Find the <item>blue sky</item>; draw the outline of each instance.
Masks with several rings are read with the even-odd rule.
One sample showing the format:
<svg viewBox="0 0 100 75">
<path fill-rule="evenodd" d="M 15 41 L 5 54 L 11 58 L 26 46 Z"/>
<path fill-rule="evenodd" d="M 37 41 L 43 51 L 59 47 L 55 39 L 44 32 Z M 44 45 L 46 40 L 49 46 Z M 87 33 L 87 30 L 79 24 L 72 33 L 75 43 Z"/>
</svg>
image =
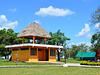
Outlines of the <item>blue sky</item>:
<svg viewBox="0 0 100 75">
<path fill-rule="evenodd" d="M 5 29 L 10 28 L 14 29 L 15 32 L 19 32 L 30 23 L 36 21 L 40 23 L 42 27 L 46 29 L 49 32 L 56 32 L 59 28 L 62 32 L 66 33 L 64 34 L 70 38 L 71 38 L 70 43 L 73 44 L 85 43 L 89 44 L 90 42 L 90 38 L 93 33 L 95 26 L 94 27 L 90 25 L 91 16 L 94 11 L 100 6 L 100 0 L 0 0 L 0 29 L 7 28 Z"/>
</svg>

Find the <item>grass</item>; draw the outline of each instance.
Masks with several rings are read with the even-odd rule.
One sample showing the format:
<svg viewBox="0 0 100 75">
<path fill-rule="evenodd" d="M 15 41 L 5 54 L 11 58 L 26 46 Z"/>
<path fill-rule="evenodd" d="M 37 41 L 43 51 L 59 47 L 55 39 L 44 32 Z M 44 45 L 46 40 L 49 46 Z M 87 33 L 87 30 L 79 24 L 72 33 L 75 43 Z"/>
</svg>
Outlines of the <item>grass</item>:
<svg viewBox="0 0 100 75">
<path fill-rule="evenodd" d="M 0 59 L 0 66 L 5 66 L 5 65 L 52 65 L 51 63 L 35 63 L 35 62 L 33 62 L 31 63 L 31 62 L 26 63 L 26 62 L 17 62 L 17 63 L 16 62 L 8 61 L 8 60 L 2 60 L 2 59 Z M 76 59 L 73 59 L 74 58 L 66 59 L 66 63 L 79 63 L 80 61 Z M 61 59 L 61 62 L 65 62 L 65 59 Z M 54 65 L 54 64 L 53 65 Z"/>
<path fill-rule="evenodd" d="M 100 75 L 100 68 L 90 68 L 76 67 L 68 67 L 54 66 L 41 66 L 40 67 L 41 63 L 32 63 L 18 62 L 17 66 L 18 65 L 31 65 L 34 67 L 30 68 L 0 68 L 0 75 Z M 0 66 L 7 66 L 12 65 L 10 66 L 16 65 L 16 63 L 11 61 L 4 60 L 0 60 Z M 72 63 L 79 62 L 79 61 L 72 59 L 67 59 L 67 63 L 71 62 Z M 44 64 L 43 62 L 42 65 L 48 65 L 48 63 Z M 38 66 L 33 66 L 36 65 Z M 49 65 L 51 65 L 50 63 Z"/>
<path fill-rule="evenodd" d="M 6 60 L 4 60 L 0 59 L 0 66 L 4 66 L 9 65 L 7 66 L 12 65 L 54 65 L 56 64 L 46 63 L 38 63 L 36 62 L 37 63 L 33 62 L 27 62 L 29 63 L 25 62 L 16 62 L 18 63 Z M 79 63 L 80 61 L 76 59 L 70 58 L 71 59 L 66 59 L 66 63 Z M 61 62 L 65 62 L 65 59 L 61 59 Z"/>
<path fill-rule="evenodd" d="M 25 66 L 32 65 L 58 65 L 55 63 L 50 63 L 40 62 L 42 63 L 38 62 L 16 62 L 5 60 L 0 60 L 0 66 L 9 66 L 22 65 L 27 65 Z"/>
<path fill-rule="evenodd" d="M 67 60 L 66 58 L 66 63 L 80 63 L 79 59 L 68 58 Z M 62 62 L 65 62 L 65 59 L 61 59 Z"/>
<path fill-rule="evenodd" d="M 42 66 L 44 67 L 36 66 L 38 67 L 28 68 L 0 68 L 0 75 L 100 75 L 100 68 L 89 68 L 75 67 L 65 67 L 67 68 L 61 67 L 52 67 L 48 66 L 50 67 Z"/>
</svg>

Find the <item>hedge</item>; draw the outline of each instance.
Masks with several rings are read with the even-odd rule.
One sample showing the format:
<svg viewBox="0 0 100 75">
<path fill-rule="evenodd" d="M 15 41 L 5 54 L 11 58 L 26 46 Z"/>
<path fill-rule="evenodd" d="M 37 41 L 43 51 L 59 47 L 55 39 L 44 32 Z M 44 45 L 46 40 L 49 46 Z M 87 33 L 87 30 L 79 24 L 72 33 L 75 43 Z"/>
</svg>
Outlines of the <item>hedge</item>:
<svg viewBox="0 0 100 75">
<path fill-rule="evenodd" d="M 100 62 L 96 62 L 90 61 L 81 61 L 80 64 L 83 65 L 91 65 L 100 66 Z"/>
</svg>

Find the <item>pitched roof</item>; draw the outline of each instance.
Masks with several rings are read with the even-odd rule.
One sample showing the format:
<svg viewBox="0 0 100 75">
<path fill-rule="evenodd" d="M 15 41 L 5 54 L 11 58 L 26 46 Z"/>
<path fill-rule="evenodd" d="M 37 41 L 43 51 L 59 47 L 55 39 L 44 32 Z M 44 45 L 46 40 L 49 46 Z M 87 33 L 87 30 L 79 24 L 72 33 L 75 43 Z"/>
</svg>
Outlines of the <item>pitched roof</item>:
<svg viewBox="0 0 100 75">
<path fill-rule="evenodd" d="M 47 32 L 39 25 L 40 24 L 35 22 L 30 24 L 18 34 L 18 37 L 33 36 L 44 37 L 51 37 L 48 32 Z"/>
</svg>

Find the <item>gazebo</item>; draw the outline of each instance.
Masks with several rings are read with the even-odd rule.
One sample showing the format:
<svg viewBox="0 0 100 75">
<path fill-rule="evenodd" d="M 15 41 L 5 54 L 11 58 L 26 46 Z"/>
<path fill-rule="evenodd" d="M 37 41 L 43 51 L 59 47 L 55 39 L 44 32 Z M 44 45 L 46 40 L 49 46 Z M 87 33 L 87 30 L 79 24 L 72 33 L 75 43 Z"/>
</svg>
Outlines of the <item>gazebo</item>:
<svg viewBox="0 0 100 75">
<path fill-rule="evenodd" d="M 19 44 L 12 45 L 8 45 L 4 48 L 10 49 L 12 52 L 11 57 L 12 55 L 12 59 L 10 60 L 15 61 L 26 61 L 31 62 L 46 61 L 55 62 L 56 60 L 57 51 L 58 49 L 62 49 L 63 47 L 64 46 L 51 45 L 45 44 L 47 43 L 47 39 L 48 41 L 51 37 L 48 32 L 47 32 L 41 27 L 39 23 L 34 22 L 34 23 L 29 24 L 26 28 L 21 31 L 18 35 L 19 38 L 23 38 L 28 39 L 28 42 L 23 43 L 25 42 L 23 42 Z"/>
</svg>

